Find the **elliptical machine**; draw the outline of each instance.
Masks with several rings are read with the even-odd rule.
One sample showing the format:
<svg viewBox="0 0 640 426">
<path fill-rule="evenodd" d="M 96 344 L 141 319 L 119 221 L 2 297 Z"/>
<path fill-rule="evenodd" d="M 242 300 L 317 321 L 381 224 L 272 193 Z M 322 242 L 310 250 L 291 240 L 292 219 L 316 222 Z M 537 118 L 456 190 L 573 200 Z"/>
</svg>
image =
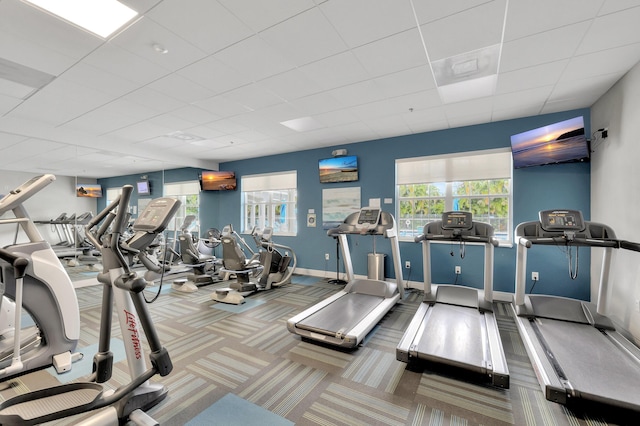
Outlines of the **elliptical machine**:
<svg viewBox="0 0 640 426">
<path fill-rule="evenodd" d="M 41 235 L 24 207 L 24 202 L 54 181 L 56 176 L 49 174 L 32 178 L 0 199 L 0 217 L 11 210 L 15 217 L 0 219 L 0 225 L 13 225 L 21 227 L 29 242 L 11 244 L 3 249 L 4 256 L 0 262 L 0 381 L 32 370 L 53 365 L 59 374 L 70 370 L 73 362 L 82 358 L 82 354 L 74 352 L 79 338 L 80 324 L 78 303 L 73 284 L 50 245 Z M 36 325 L 22 328 L 22 316 L 24 310 L 30 315 Z M 14 271 L 13 262 L 15 256 L 26 259 L 26 265 L 19 271 Z M 18 286 L 18 279 L 23 283 Z"/>
<path fill-rule="evenodd" d="M 167 198 L 153 199 L 133 224 L 134 235 L 125 242 L 121 237 L 127 223 L 129 202 L 133 187 L 127 184 L 119 197 L 87 224 L 86 235 L 93 244 L 101 250 L 104 268 L 97 280 L 103 284 L 102 309 L 98 350 L 93 359 L 93 371 L 87 382 L 76 382 L 19 395 L 0 404 L 0 425 L 34 425 L 100 409 L 83 424 L 118 425 L 128 420 L 137 424 L 158 424 L 144 412 L 166 398 L 167 390 L 163 385 L 148 382 L 155 375 L 167 376 L 173 367 L 167 350 L 162 346 L 146 306 L 142 293 L 148 282 L 131 270 L 123 252 L 141 252 L 152 242 L 156 235 L 164 230 L 180 205 L 178 200 Z M 113 310 L 117 313 L 122 334 L 131 381 L 112 391 L 101 385 L 111 378 L 113 367 L 113 355 L 110 349 Z M 30 260 L 18 253 L 8 253 L 2 249 L 0 257 L 14 265 L 17 289 L 22 287 L 21 268 Z M 144 357 L 140 325 L 150 348 L 151 367 L 147 368 Z"/>
</svg>

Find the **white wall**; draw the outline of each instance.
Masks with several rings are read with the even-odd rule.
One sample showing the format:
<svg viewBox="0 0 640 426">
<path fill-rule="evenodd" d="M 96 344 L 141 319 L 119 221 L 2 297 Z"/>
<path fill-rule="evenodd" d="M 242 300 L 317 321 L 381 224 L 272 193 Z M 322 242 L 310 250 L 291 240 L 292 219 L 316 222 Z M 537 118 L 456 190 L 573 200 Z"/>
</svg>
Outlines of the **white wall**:
<svg viewBox="0 0 640 426">
<path fill-rule="evenodd" d="M 607 139 L 594 142 L 591 166 L 591 220 L 608 224 L 614 229 L 618 238 L 640 243 L 640 64 L 639 63 L 591 107 L 591 131 L 607 127 L 609 135 Z M 640 313 L 637 308 L 636 301 L 640 300 L 640 253 L 617 249 L 613 259 L 612 277 L 609 294 L 608 313 L 618 325 L 629 331 L 636 341 L 640 343 Z M 594 251 L 592 261 L 592 300 L 595 300 L 595 289 L 600 270 L 600 260 L 601 252 Z"/>
<path fill-rule="evenodd" d="M 34 220 L 48 220 L 57 217 L 62 211 L 69 215 L 73 213 L 80 214 L 90 210 L 95 215 L 97 203 L 95 199 L 76 197 L 75 189 L 76 181 L 75 177 L 57 176 L 56 180 L 26 202 L 25 206 L 30 217 Z M 9 171 L 0 171 L 0 194 L 5 194 L 30 179 L 35 174 Z M 15 224 L 6 225 L 0 225 L 0 247 L 13 243 L 16 228 Z M 50 225 L 39 225 L 38 228 L 43 237 L 51 243 L 56 243 L 58 240 L 57 236 Z M 26 241 L 24 233 L 20 232 L 18 242 Z M 1 218 L 14 218 L 13 214 L 9 211 Z M 82 180 L 82 183 L 95 183 L 95 181 Z"/>
</svg>

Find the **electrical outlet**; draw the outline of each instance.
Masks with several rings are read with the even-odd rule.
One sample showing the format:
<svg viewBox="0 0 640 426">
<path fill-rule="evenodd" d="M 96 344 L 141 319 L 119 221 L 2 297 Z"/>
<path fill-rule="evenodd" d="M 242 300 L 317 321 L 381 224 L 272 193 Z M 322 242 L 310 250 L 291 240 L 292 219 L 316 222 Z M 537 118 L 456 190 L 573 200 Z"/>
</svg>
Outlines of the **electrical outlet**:
<svg viewBox="0 0 640 426">
<path fill-rule="evenodd" d="M 410 269 L 411 268 L 411 264 L 410 261 L 405 261 L 405 267 L 406 269 Z"/>
<path fill-rule="evenodd" d="M 640 300 L 637 300 L 636 298 L 635 303 L 635 307 L 637 312 L 640 312 Z"/>
<path fill-rule="evenodd" d="M 325 253 L 325 260 L 327 260 L 327 262 L 330 258 L 330 257 L 329 253 Z"/>
<path fill-rule="evenodd" d="M 539 273 L 537 272 L 531 272 L 531 279 L 534 281 L 538 281 L 539 279 Z"/>
<path fill-rule="evenodd" d="M 461 266 L 455 266 L 455 274 L 459 275 L 460 273 L 461 275 Z"/>
</svg>

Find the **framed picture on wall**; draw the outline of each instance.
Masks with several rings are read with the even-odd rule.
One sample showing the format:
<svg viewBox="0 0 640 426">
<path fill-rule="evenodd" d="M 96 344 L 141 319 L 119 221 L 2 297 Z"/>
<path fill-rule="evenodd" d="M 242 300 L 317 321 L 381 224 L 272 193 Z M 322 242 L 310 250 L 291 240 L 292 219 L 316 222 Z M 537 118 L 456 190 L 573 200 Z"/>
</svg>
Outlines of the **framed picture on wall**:
<svg viewBox="0 0 640 426">
<path fill-rule="evenodd" d="M 324 230 L 336 227 L 343 222 L 346 217 L 350 214 L 359 211 L 361 207 L 361 187 L 347 187 L 345 188 L 339 188 L 323 189 L 322 203 L 323 207 L 322 212 L 322 222 Z"/>
</svg>

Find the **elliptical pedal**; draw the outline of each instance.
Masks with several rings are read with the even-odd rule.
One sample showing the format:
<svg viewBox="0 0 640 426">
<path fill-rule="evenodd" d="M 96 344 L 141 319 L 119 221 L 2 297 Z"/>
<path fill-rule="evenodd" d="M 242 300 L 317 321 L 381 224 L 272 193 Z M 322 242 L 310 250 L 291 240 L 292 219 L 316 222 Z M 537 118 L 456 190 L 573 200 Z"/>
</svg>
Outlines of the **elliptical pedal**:
<svg viewBox="0 0 640 426">
<path fill-rule="evenodd" d="M 17 396 L 0 404 L 0 425 L 33 425 L 60 418 L 59 413 L 64 411 L 68 416 L 81 413 L 95 409 L 96 402 L 100 399 L 103 393 L 103 386 L 95 383 L 73 383 L 40 390 Z"/>
</svg>

